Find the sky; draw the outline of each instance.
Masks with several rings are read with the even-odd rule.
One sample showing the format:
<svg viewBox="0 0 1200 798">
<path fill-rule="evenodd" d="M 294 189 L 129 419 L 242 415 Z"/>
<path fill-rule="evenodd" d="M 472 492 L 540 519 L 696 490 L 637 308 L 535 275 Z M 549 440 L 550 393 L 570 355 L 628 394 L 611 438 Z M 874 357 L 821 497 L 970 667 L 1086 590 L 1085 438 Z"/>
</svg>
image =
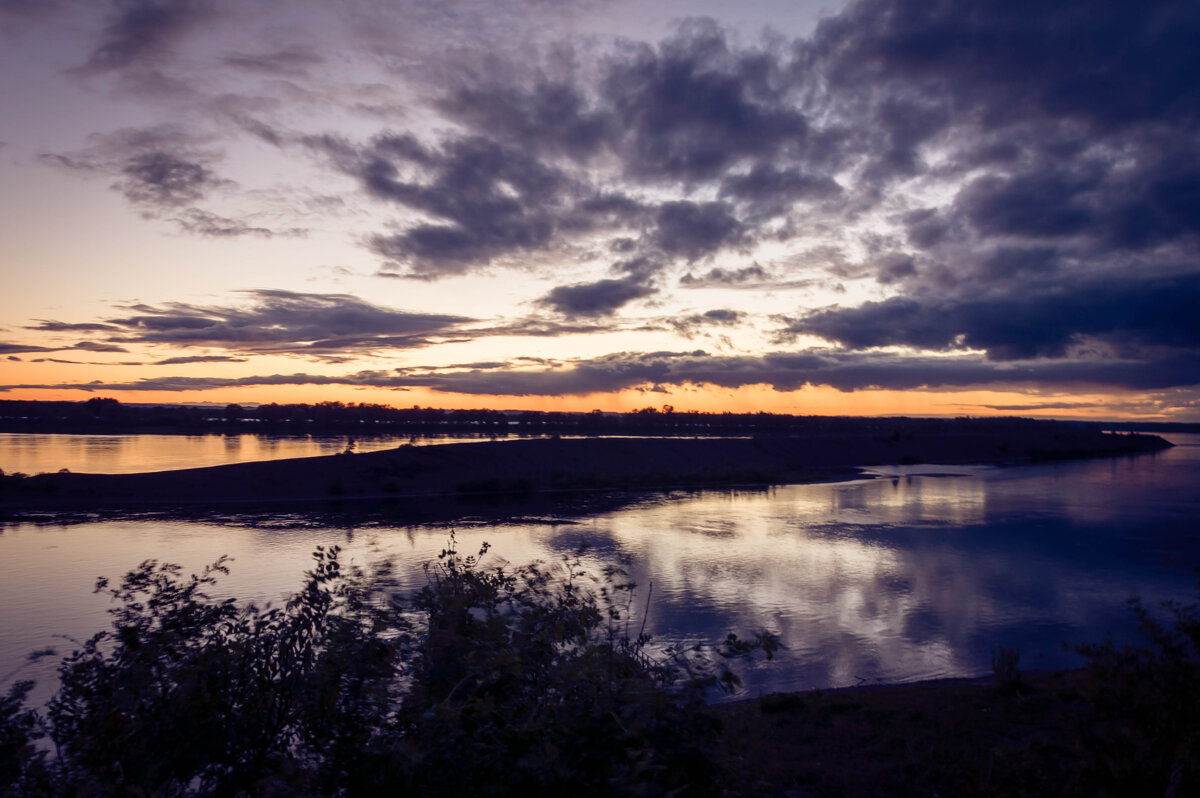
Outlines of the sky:
<svg viewBox="0 0 1200 798">
<path fill-rule="evenodd" d="M 126 402 L 375 402 L 397 406 L 616 411 L 648 407 L 811 414 L 1006 415 L 1200 421 L 1200 3 L 1120 0 L 861 0 L 650 1 L 620 0 L 0 0 L 0 399 L 81 399 L 108 395 Z"/>
</svg>

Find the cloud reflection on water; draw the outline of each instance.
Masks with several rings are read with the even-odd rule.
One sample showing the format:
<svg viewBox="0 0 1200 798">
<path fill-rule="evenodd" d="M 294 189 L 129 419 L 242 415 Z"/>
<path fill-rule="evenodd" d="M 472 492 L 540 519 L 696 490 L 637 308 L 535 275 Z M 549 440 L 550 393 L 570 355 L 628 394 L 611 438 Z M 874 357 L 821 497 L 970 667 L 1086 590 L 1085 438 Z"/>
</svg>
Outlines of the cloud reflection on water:
<svg viewBox="0 0 1200 798">
<path fill-rule="evenodd" d="M 1124 599 L 1139 594 L 1148 602 L 1193 596 L 1190 567 L 1200 563 L 1194 518 L 1200 517 L 1200 448 L 1193 445 L 1154 456 L 1004 469 L 926 467 L 885 472 L 873 479 L 745 491 L 662 494 L 587 515 L 549 517 L 535 522 L 463 523 L 457 531 L 461 552 L 472 552 L 485 540 L 508 562 L 550 561 L 586 543 L 585 563 L 597 571 L 605 564 L 625 563 L 638 586 L 637 612 L 653 586 L 647 629 L 662 642 L 721 640 L 730 630 L 744 635 L 764 627 L 781 635 L 786 648 L 773 663 L 752 665 L 745 672 L 749 692 L 985 674 L 994 646 L 1020 646 L 1022 667 L 1055 667 L 1073 663 L 1061 644 L 1133 632 Z M 68 526 L 0 525 L 0 672 L 58 631 L 84 637 L 103 623 L 105 603 L 88 592 L 97 575 L 116 576 L 152 556 L 196 570 L 225 552 L 235 559 L 226 594 L 259 601 L 276 600 L 297 587 L 313 546 L 339 543 L 358 562 L 394 556 L 404 591 L 423 584 L 421 564 L 434 558 L 446 542 L 447 527 L 411 525 L 395 518 L 365 525 L 353 520 L 252 526 L 175 521 L 105 521 Z"/>
</svg>

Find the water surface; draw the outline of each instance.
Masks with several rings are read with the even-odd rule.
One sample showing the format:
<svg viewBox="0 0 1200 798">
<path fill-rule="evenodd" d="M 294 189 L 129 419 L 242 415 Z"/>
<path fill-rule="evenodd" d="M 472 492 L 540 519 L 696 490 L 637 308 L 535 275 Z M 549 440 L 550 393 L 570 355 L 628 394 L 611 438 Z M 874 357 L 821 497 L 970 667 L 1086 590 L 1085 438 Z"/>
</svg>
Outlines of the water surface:
<svg viewBox="0 0 1200 798">
<path fill-rule="evenodd" d="M 747 491 L 647 494 L 620 509 L 493 524 L 459 523 L 456 532 L 464 552 L 488 540 L 496 554 L 514 563 L 555 559 L 585 544 L 590 567 L 623 562 L 639 585 L 637 612 L 650 593 L 647 628 L 659 642 L 718 641 L 732 630 L 744 635 L 762 627 L 780 634 L 787 649 L 773 662 L 744 668 L 747 693 L 987 674 L 995 646 L 1018 646 L 1023 668 L 1060 667 L 1079 663 L 1062 644 L 1133 635 L 1135 625 L 1124 601 L 1137 594 L 1151 602 L 1194 597 L 1192 567 L 1200 564 L 1200 436 L 1179 436 L 1176 448 L 1154 455 L 1009 468 L 916 466 L 876 469 L 868 479 Z M 147 557 L 176 562 L 194 571 L 224 553 L 234 556 L 233 573 L 223 584 L 226 594 L 260 601 L 277 600 L 296 588 L 314 545 L 340 544 L 359 563 L 385 555 L 396 559 L 407 590 L 422 585 L 422 566 L 444 546 L 448 527 L 412 525 L 397 517 L 346 526 L 297 518 L 218 524 L 175 521 L 100 521 L 69 525 L 11 523 L 0 528 L 0 672 L 50 677 L 49 666 L 20 666 L 24 653 L 44 646 L 71 647 L 55 633 L 82 638 L 105 623 L 106 601 L 90 592 L 97 575 L 116 577 Z"/>
<path fill-rule="evenodd" d="M 211 466 L 242 462 L 328 455 L 343 451 L 350 445 L 354 451 L 367 452 L 393 448 L 404 444 L 421 445 L 440 443 L 489 440 L 492 436 L 477 434 L 435 435 L 386 435 L 352 436 L 341 434 L 307 435 L 251 434 L 76 434 L 0 433 L 0 466 L 6 473 L 19 472 L 30 474 L 56 472 L 64 468 L 77 473 L 134 473 Z"/>
</svg>

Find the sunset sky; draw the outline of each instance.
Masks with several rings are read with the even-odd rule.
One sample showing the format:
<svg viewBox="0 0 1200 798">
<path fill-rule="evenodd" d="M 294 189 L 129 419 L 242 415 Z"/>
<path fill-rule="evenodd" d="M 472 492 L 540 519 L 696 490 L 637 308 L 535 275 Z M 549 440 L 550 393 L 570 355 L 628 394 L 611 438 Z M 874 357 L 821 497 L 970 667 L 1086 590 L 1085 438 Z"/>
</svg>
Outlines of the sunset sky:
<svg viewBox="0 0 1200 798">
<path fill-rule="evenodd" d="M 0 0 L 0 399 L 79 399 L 110 395 L 124 402 L 377 402 L 400 406 L 631 410 L 639 407 L 830 414 L 1013 415 L 1200 421 L 1200 3 L 1185 2 L 962 0 L 761 0 L 754 2 L 599 0 Z"/>
</svg>

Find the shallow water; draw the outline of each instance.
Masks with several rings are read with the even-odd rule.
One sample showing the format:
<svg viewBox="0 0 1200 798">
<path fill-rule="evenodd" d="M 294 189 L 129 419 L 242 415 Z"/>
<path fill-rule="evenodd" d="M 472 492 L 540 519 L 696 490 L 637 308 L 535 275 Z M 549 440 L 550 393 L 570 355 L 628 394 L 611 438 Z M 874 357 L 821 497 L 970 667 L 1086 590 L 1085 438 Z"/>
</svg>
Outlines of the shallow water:
<svg viewBox="0 0 1200 798">
<path fill-rule="evenodd" d="M 1109 633 L 1128 638 L 1136 627 L 1124 600 L 1138 594 L 1149 602 L 1195 597 L 1192 567 L 1200 564 L 1200 436 L 1178 436 L 1176 448 L 1154 455 L 1009 468 L 914 466 L 874 470 L 871 478 L 837 483 L 785 486 L 763 491 L 715 491 L 647 495 L 619 509 L 494 524 L 457 524 L 460 551 L 469 552 L 485 540 L 507 561 L 553 560 L 585 543 L 590 567 L 624 561 L 639 586 L 637 610 L 650 593 L 647 627 L 658 642 L 712 641 L 765 628 L 780 634 L 787 648 L 772 662 L 742 666 L 746 693 L 987 674 L 995 646 L 1020 647 L 1022 668 L 1063 667 L 1079 662 L 1062 644 L 1097 640 Z M 233 573 L 223 583 L 226 594 L 259 601 L 277 600 L 298 586 L 314 545 L 340 544 L 356 562 L 393 556 L 409 590 L 423 583 L 421 564 L 434 558 L 446 541 L 447 527 L 408 525 L 396 518 L 355 526 L 308 523 L 213 524 L 177 521 L 101 521 L 71 525 L 7 524 L 0 533 L 0 675 L 39 676 L 47 693 L 53 677 L 50 664 L 20 665 L 25 652 L 48 646 L 71 648 L 56 632 L 81 638 L 104 625 L 106 600 L 90 593 L 97 575 L 117 576 L 148 557 L 175 562 L 195 571 L 224 553 L 234 556 Z"/>
<path fill-rule="evenodd" d="M 159 434 L 60 434 L 0 433 L 0 466 L 6 473 L 19 472 L 30 474 L 54 472 L 64 468 L 76 473 L 132 473 L 201 467 L 243 462 L 327 455 L 343 451 L 351 444 L 358 453 L 393 448 L 403 444 L 423 445 L 437 443 L 489 440 L 491 435 L 375 435 L 371 436 L 230 434 L 179 435 Z"/>
</svg>

